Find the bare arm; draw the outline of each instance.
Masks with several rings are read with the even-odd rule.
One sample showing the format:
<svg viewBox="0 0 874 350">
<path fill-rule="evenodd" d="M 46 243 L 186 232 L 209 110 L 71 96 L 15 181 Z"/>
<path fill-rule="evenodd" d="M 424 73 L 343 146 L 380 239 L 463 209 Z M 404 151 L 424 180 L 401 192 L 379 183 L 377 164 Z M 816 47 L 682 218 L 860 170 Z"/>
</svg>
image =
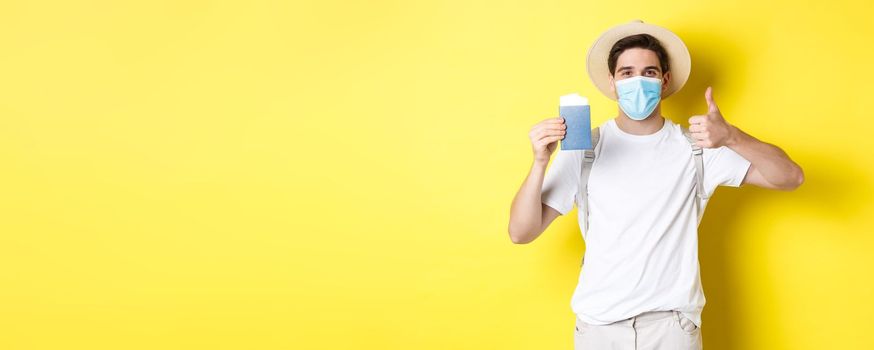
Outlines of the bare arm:
<svg viewBox="0 0 874 350">
<path fill-rule="evenodd" d="M 534 161 L 529 173 L 513 200 L 511 207 L 510 220 L 508 231 L 512 242 L 518 244 L 523 244 L 528 243 L 536 239 L 560 214 L 558 211 L 546 205 L 541 202 L 541 190 L 547 164 Z"/>
<path fill-rule="evenodd" d="M 775 145 L 763 142 L 731 125 L 731 135 L 725 144 L 749 161 L 751 165 L 743 181 L 744 184 L 751 184 L 764 188 L 789 191 L 793 190 L 800 186 L 804 180 L 803 171 L 800 166 L 790 159 L 784 151 Z"/>
<path fill-rule="evenodd" d="M 545 119 L 533 126 L 529 134 L 534 154 L 534 161 L 528 175 L 515 196 L 511 205 L 510 217 L 508 229 L 510 238 L 513 243 L 520 244 L 528 243 L 536 239 L 560 213 L 556 210 L 546 205 L 541 202 L 541 192 L 547 165 L 551 155 L 558 146 L 558 141 L 564 138 L 566 128 L 563 117 Z"/>
</svg>

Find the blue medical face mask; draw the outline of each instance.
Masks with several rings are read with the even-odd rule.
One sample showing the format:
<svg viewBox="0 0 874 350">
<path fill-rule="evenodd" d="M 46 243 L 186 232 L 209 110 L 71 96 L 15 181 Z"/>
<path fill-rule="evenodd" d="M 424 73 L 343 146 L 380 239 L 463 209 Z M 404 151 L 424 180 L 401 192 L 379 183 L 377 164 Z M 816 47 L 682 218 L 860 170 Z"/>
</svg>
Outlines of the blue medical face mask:
<svg viewBox="0 0 874 350">
<path fill-rule="evenodd" d="M 637 120 L 642 120 L 648 117 L 653 111 L 660 101 L 662 79 L 640 76 L 633 77 L 615 81 L 615 85 L 620 108 L 632 119 Z"/>
</svg>

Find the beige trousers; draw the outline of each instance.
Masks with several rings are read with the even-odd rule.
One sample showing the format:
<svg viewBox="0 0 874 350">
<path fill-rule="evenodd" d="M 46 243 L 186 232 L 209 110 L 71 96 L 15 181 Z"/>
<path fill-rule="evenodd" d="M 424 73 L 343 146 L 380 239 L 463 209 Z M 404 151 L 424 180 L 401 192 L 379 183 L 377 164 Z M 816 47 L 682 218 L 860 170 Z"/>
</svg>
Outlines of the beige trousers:
<svg viewBox="0 0 874 350">
<path fill-rule="evenodd" d="M 676 350 L 698 350 L 703 349 L 701 329 L 679 311 L 652 311 L 642 313 L 636 316 L 605 325 L 595 325 L 589 324 L 576 317 L 574 344 L 574 350 Z"/>
</svg>

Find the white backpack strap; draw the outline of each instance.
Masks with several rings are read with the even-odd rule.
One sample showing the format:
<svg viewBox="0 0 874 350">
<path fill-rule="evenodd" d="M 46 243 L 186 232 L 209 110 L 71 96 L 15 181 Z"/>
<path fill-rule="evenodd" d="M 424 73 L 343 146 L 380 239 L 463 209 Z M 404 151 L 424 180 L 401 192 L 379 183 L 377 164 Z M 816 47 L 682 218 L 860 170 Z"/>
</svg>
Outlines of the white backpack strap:
<svg viewBox="0 0 874 350">
<path fill-rule="evenodd" d="M 704 188 L 704 182 L 703 149 L 695 143 L 695 139 L 691 135 L 690 131 L 686 128 L 682 127 L 683 133 L 691 145 L 693 154 L 695 168 L 696 182 L 696 196 L 698 197 L 698 201 L 696 201 L 699 210 L 698 215 L 699 223 L 703 214 L 703 203 L 708 197 Z"/>
<path fill-rule="evenodd" d="M 578 208 L 582 214 L 582 233 L 584 240 L 588 231 L 588 197 L 587 184 L 590 172 L 595 158 L 595 154 L 594 150 L 598 143 L 600 136 L 600 129 L 597 127 L 592 130 L 592 149 L 587 149 L 583 150 L 583 158 L 581 164 L 581 171 L 580 182 L 578 188 L 578 193 L 577 197 L 578 201 Z"/>
</svg>

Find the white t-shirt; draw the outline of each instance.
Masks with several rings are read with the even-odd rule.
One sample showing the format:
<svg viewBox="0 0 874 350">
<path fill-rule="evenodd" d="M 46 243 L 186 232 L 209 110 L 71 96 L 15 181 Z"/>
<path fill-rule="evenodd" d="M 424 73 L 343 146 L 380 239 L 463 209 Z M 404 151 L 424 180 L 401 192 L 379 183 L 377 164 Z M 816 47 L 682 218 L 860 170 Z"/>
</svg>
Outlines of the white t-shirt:
<svg viewBox="0 0 874 350">
<path fill-rule="evenodd" d="M 590 324 L 601 325 L 632 317 L 647 311 L 678 310 L 699 326 L 705 299 L 700 279 L 698 247 L 695 167 L 690 144 L 682 133 L 680 126 L 667 119 L 660 131 L 647 135 L 635 135 L 623 132 L 612 118 L 600 126 L 601 133 L 588 184 L 589 232 L 584 234 L 586 249 L 578 283 L 571 300 L 572 311 L 582 320 Z M 566 151 L 558 150 L 546 173 L 542 188 L 542 202 L 564 215 L 572 209 L 577 195 L 583 151 Z M 704 186 L 708 195 L 712 195 L 718 185 L 739 187 L 751 163 L 728 147 L 703 148 Z M 579 209 L 578 218 L 583 219 Z"/>
</svg>

